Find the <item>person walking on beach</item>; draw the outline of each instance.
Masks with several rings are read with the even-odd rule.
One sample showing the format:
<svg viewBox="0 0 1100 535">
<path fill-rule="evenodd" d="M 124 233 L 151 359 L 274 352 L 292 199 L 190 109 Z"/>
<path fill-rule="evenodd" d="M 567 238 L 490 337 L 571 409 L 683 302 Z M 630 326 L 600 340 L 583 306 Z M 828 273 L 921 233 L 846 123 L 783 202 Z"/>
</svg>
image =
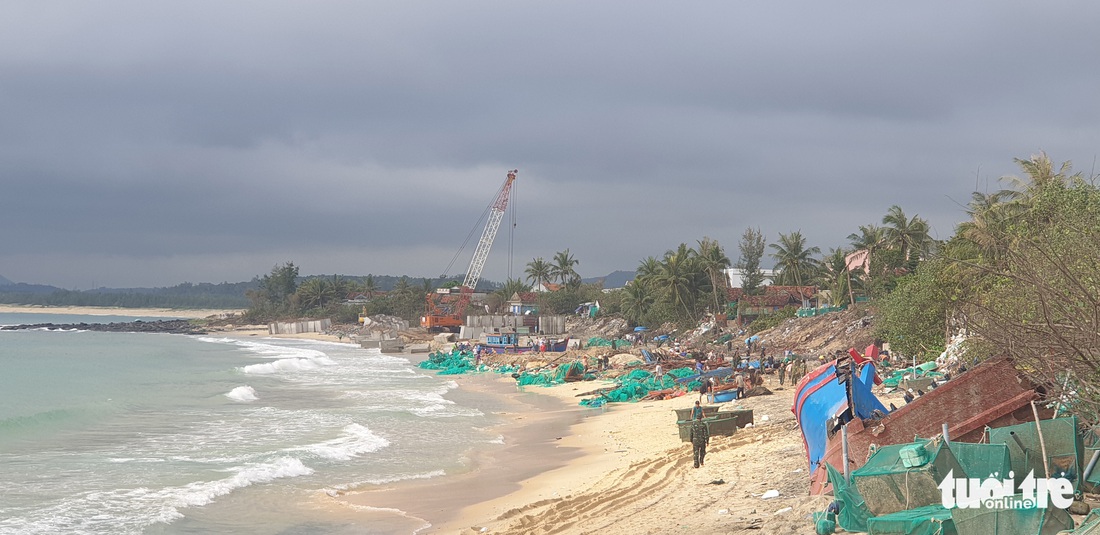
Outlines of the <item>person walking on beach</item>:
<svg viewBox="0 0 1100 535">
<path fill-rule="evenodd" d="M 690 431 L 690 437 L 693 449 L 694 468 L 698 468 L 704 465 L 704 460 L 706 453 L 706 448 L 709 443 L 709 432 L 705 423 L 702 418 L 701 407 L 699 413 L 693 422 Z"/>
</svg>

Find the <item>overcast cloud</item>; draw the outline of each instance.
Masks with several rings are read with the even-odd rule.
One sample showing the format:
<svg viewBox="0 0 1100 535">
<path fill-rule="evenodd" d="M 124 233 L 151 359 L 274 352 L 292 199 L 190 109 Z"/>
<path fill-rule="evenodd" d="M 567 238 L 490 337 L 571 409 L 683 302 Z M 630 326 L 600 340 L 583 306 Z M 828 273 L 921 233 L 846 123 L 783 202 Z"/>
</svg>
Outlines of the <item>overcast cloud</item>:
<svg viewBox="0 0 1100 535">
<path fill-rule="evenodd" d="M 0 22 L 0 203 L 0 277 L 78 289 L 249 280 L 288 260 L 310 274 L 439 276 L 513 168 L 518 168 L 513 277 L 533 258 L 569 248 L 586 278 L 635 267 L 641 259 L 708 236 L 719 240 L 734 261 L 743 229 L 759 226 L 769 241 L 797 229 L 823 251 L 842 246 L 859 225 L 877 223 L 893 203 L 930 221 L 935 238 L 950 237 L 973 190 L 996 190 L 998 176 L 1018 173 L 1012 160 L 1044 150 L 1056 161 L 1070 160 L 1085 174 L 1093 173 L 1100 133 L 1100 4 L 1088 2 L 687 2 L 221 2 L 151 2 L 139 0 L 88 2 L 34 1 L 6 3 Z M 508 276 L 508 230 L 503 227 L 483 275 L 499 282 Z M 450 272 L 464 272 L 473 250 L 472 242 Z"/>
</svg>

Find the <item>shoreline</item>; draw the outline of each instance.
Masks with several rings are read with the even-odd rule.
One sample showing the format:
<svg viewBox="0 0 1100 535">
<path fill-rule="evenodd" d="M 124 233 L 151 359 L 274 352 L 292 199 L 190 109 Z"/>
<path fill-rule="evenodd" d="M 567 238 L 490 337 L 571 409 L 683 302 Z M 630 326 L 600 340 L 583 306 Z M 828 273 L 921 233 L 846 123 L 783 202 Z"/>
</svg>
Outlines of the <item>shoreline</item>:
<svg viewBox="0 0 1100 535">
<path fill-rule="evenodd" d="M 577 395 L 607 385 L 604 380 L 517 388 L 510 377 L 489 373 L 453 376 L 465 396 L 488 396 L 480 405 L 490 408 L 496 420 L 492 429 L 504 436 L 503 446 L 465 452 L 469 459 L 468 470 L 424 480 L 406 480 L 369 489 L 353 489 L 334 494 L 319 493 L 314 504 L 329 515 L 368 527 L 377 515 L 400 515 L 405 525 L 426 521 L 408 529 L 414 533 L 602 534 L 691 532 L 702 533 L 813 533 L 811 514 L 826 508 L 829 498 L 808 495 L 808 474 L 801 436 L 790 409 L 794 392 L 793 386 L 779 387 L 771 376 L 766 384 L 775 394 L 722 404 L 723 409 L 752 408 L 757 424 L 728 437 L 712 437 L 705 466 L 693 469 L 690 445 L 681 442 L 672 410 L 692 406 L 698 396 L 688 395 L 668 400 L 610 404 L 600 409 L 581 408 Z M 0 312 L 184 317 L 183 310 L 86 307 L 17 307 L 0 305 Z M 305 339 L 327 342 L 355 342 L 326 334 L 269 335 L 264 325 L 228 325 L 211 333 L 237 338 Z M 185 311 L 198 318 L 231 311 Z M 414 364 L 427 355 L 395 353 Z M 779 498 L 764 500 L 762 496 L 768 490 L 779 490 Z"/>
<path fill-rule="evenodd" d="M 712 437 L 705 465 L 697 470 L 692 465 L 691 446 L 680 441 L 673 410 L 692 406 L 698 396 L 688 395 L 670 400 L 609 404 L 603 412 L 590 414 L 570 427 L 560 446 L 574 448 L 583 453 L 557 468 L 544 471 L 522 481 L 519 490 L 460 509 L 453 520 L 432 529 L 431 533 L 495 533 L 520 534 L 535 532 L 561 534 L 666 533 L 676 531 L 703 533 L 812 533 L 811 514 L 826 507 L 830 498 L 808 495 L 808 477 L 801 436 L 790 410 L 794 389 L 769 383 L 775 394 L 722 404 L 724 409 L 753 408 L 756 424 L 728 437 Z M 591 381 L 544 387 L 532 391 L 577 404 L 576 394 L 597 388 Z M 764 500 L 762 495 L 769 490 L 779 490 L 779 498 Z"/>
<path fill-rule="evenodd" d="M 451 533 L 449 526 L 459 518 L 459 512 L 482 503 L 498 500 L 520 489 L 522 481 L 568 465 L 583 455 L 579 450 L 560 444 L 572 427 L 590 411 L 579 406 L 573 408 L 552 397 L 529 392 L 517 391 L 511 378 L 481 375 L 455 378 L 466 395 L 487 397 L 489 404 L 500 408 L 492 413 L 502 420 L 489 429 L 502 435 L 502 445 L 480 451 L 473 449 L 463 453 L 469 458 L 468 470 L 427 480 L 406 480 L 374 488 L 352 489 L 333 497 L 338 504 L 357 510 L 374 511 L 401 511 L 404 516 L 425 520 L 430 525 L 417 530 L 418 534 Z"/>
</svg>

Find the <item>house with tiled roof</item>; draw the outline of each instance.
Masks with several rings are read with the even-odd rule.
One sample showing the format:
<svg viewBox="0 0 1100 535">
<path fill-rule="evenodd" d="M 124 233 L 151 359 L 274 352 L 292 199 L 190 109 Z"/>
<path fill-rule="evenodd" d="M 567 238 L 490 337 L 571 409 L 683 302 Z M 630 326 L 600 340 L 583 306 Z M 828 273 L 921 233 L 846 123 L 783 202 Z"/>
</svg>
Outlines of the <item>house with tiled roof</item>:
<svg viewBox="0 0 1100 535">
<path fill-rule="evenodd" d="M 506 304 L 510 313 L 514 315 L 538 315 L 537 293 L 533 292 L 515 292 Z"/>
<path fill-rule="evenodd" d="M 557 291 L 563 288 L 564 285 L 547 282 L 540 282 L 533 288 L 533 292 L 542 293 L 552 292 Z"/>
<path fill-rule="evenodd" d="M 763 292 L 758 295 L 745 295 L 743 288 L 728 288 L 729 305 L 732 313 L 738 316 L 742 324 L 749 323 L 757 317 L 763 315 L 773 314 L 787 307 L 801 308 L 806 304 L 811 307 L 817 307 L 818 288 L 814 286 L 777 286 L 773 285 L 763 287 Z"/>
</svg>

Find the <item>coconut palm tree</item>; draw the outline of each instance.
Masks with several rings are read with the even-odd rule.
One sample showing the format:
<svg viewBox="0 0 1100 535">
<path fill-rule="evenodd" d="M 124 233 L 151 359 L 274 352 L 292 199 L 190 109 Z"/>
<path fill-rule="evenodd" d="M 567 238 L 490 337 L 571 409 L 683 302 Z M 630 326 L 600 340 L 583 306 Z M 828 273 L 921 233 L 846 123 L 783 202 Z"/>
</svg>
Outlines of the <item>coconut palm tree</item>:
<svg viewBox="0 0 1100 535">
<path fill-rule="evenodd" d="M 364 280 L 362 284 L 362 291 L 367 295 L 368 299 L 372 299 L 374 295 L 378 290 L 378 286 L 372 274 L 369 274 Z"/>
<path fill-rule="evenodd" d="M 885 226 L 884 232 L 886 244 L 900 252 L 902 258 L 906 261 L 917 259 L 929 250 L 932 241 L 929 235 L 929 226 L 926 220 L 916 216 L 910 219 L 904 213 L 901 207 L 897 205 L 892 205 L 881 221 Z"/>
<path fill-rule="evenodd" d="M 1011 200 L 1025 201 L 1033 197 L 1044 188 L 1053 184 L 1066 184 L 1072 180 L 1082 178 L 1081 173 L 1069 175 L 1072 170 L 1072 161 L 1067 161 L 1062 163 L 1057 171 L 1054 170 L 1054 164 L 1044 150 L 1037 155 L 1033 155 L 1027 160 L 1013 158 L 1027 177 L 1005 176 L 1000 179 L 1009 184 L 1008 194 Z"/>
<path fill-rule="evenodd" d="M 702 272 L 698 267 L 695 257 L 696 252 L 682 242 L 675 251 L 671 250 L 666 252 L 655 281 L 660 286 L 664 288 L 673 304 L 682 308 L 689 317 L 693 315 L 693 307 L 700 285 L 698 279 Z"/>
<path fill-rule="evenodd" d="M 859 225 L 859 233 L 849 234 L 847 238 L 854 251 L 867 250 L 867 265 L 869 266 L 871 261 L 885 245 L 886 240 L 884 228 L 872 224 L 870 225 Z M 862 275 L 869 284 L 871 277 L 871 273 L 863 273 Z"/>
<path fill-rule="evenodd" d="M 806 247 L 806 240 L 798 230 L 789 234 L 779 233 L 779 242 L 768 245 L 775 251 L 771 255 L 777 262 L 780 272 L 777 278 L 781 283 L 792 284 L 801 287 L 804 283 L 812 278 L 819 268 L 819 263 L 813 256 L 821 253 L 819 247 Z"/>
<path fill-rule="evenodd" d="M 639 324 L 649 311 L 650 307 L 654 304 L 655 299 L 648 285 L 636 280 L 627 285 L 624 291 L 622 306 L 622 310 L 624 317 L 634 325 Z"/>
<path fill-rule="evenodd" d="M 713 297 L 715 314 L 722 310 L 722 304 L 727 298 L 728 279 L 725 273 L 731 262 L 718 241 L 706 237 L 698 241 L 699 248 L 697 256 L 699 267 L 705 271 L 709 280 Z M 721 292 L 722 298 L 718 298 Z"/>
<path fill-rule="evenodd" d="M 1022 204 L 1007 201 L 1013 198 L 1017 192 L 1004 190 L 989 194 L 974 192 L 966 210 L 971 220 L 960 223 L 956 228 L 956 235 L 972 244 L 977 252 L 994 262 L 1001 258 L 1007 246 L 1005 235 L 1011 220 L 1022 212 Z"/>
<path fill-rule="evenodd" d="M 849 234 L 847 238 L 851 246 L 856 251 L 867 250 L 870 257 L 881 248 L 884 246 L 886 240 L 885 229 L 876 225 L 873 224 L 869 225 L 859 225 L 859 233 Z"/>
<path fill-rule="evenodd" d="M 527 275 L 527 279 L 535 285 L 543 284 L 550 280 L 553 267 L 550 263 L 546 261 L 541 257 L 537 257 L 526 265 L 525 274 Z"/>
<path fill-rule="evenodd" d="M 551 275 L 563 284 L 565 284 L 579 277 L 573 266 L 579 265 L 579 261 L 573 258 L 568 249 L 555 253 L 551 269 Z"/>
<path fill-rule="evenodd" d="M 395 285 L 393 292 L 397 297 L 406 297 L 414 294 L 415 290 L 409 281 L 408 276 L 402 276 Z"/>
<path fill-rule="evenodd" d="M 311 278 L 300 285 L 297 291 L 301 303 L 305 308 L 310 309 L 316 308 L 321 309 L 335 300 L 336 296 L 336 286 L 330 281 L 323 278 Z"/>
<path fill-rule="evenodd" d="M 518 279 L 513 279 L 509 278 L 500 289 L 494 292 L 500 299 L 501 302 L 507 302 L 515 293 L 525 293 L 531 291 L 531 286 Z"/>
<path fill-rule="evenodd" d="M 850 277 L 846 270 L 846 261 L 847 251 L 841 248 L 834 248 L 821 259 L 821 268 L 814 280 L 815 284 L 823 290 L 827 290 L 830 304 L 837 306 L 849 303 L 851 295 L 848 284 L 858 287 L 859 279 Z"/>
<path fill-rule="evenodd" d="M 635 280 L 648 285 L 659 275 L 661 262 L 651 255 L 641 261 L 636 270 L 635 276 Z"/>
</svg>

